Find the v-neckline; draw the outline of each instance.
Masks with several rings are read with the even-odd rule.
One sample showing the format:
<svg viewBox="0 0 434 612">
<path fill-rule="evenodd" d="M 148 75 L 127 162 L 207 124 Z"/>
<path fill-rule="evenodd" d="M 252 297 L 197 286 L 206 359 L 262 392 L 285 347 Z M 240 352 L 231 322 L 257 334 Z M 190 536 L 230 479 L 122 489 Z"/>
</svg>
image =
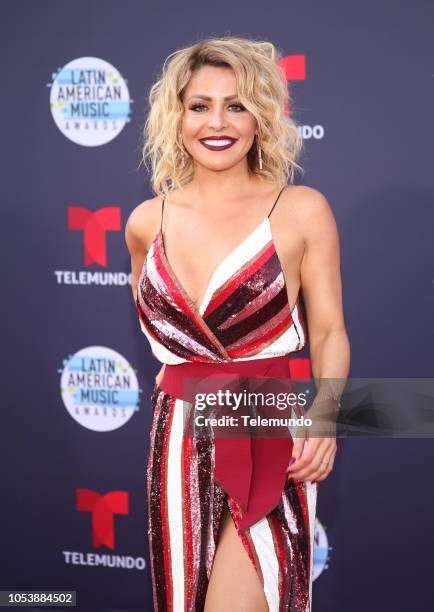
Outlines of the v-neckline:
<svg viewBox="0 0 434 612">
<path fill-rule="evenodd" d="M 271 231 L 268 214 L 264 219 L 225 256 L 217 265 L 212 273 L 210 278 L 206 286 L 205 291 L 200 301 L 199 305 L 194 302 L 181 282 L 178 276 L 173 269 L 167 257 L 164 242 L 163 234 L 161 228 L 160 229 L 156 237 L 161 247 L 161 252 L 164 258 L 165 265 L 169 270 L 180 290 L 196 314 L 203 318 L 203 315 L 212 296 L 208 296 L 209 290 L 215 278 L 220 270 L 233 254 L 245 244 L 251 237 L 255 233 L 266 223 Z"/>
</svg>

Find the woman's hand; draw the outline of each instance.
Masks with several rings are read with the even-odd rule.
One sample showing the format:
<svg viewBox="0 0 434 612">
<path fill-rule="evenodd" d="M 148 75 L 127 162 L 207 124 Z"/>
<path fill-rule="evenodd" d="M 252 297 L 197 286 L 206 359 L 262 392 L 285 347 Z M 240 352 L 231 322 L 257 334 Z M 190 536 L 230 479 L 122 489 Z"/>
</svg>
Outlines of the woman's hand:
<svg viewBox="0 0 434 612">
<path fill-rule="evenodd" d="M 292 454 L 294 459 L 290 463 L 287 469 L 288 478 L 294 478 L 295 480 L 316 482 L 324 480 L 328 476 L 332 470 L 337 449 L 336 437 L 332 435 L 329 437 L 307 437 L 305 430 L 302 436 L 295 438 Z"/>
<path fill-rule="evenodd" d="M 162 367 L 156 376 L 155 379 L 156 384 L 159 385 L 160 382 L 163 376 L 166 363 L 165 365 L 164 363 Z"/>
</svg>

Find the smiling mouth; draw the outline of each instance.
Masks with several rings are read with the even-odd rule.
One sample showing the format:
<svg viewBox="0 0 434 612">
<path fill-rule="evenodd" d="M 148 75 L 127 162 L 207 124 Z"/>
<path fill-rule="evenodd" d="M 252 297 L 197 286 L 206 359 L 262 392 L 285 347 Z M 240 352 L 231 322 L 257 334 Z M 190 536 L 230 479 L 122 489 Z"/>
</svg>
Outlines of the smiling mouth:
<svg viewBox="0 0 434 612">
<path fill-rule="evenodd" d="M 204 139 L 199 139 L 202 145 L 208 149 L 214 151 L 218 151 L 225 150 L 231 147 L 238 140 L 231 138 L 220 138 L 218 139 L 208 138 Z"/>
</svg>

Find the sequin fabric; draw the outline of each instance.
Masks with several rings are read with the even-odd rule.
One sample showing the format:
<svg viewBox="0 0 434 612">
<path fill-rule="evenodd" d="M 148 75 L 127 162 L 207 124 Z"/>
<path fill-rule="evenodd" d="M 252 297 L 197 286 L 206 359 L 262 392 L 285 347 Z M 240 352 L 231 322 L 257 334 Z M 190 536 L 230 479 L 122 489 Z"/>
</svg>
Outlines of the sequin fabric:
<svg viewBox="0 0 434 612">
<path fill-rule="evenodd" d="M 154 356 L 162 363 L 175 364 L 190 361 L 212 363 L 288 355 L 303 348 L 306 342 L 306 325 L 299 298 L 291 309 L 288 302 L 287 287 L 273 241 L 269 216 L 223 260 L 213 274 L 201 305 L 195 305 L 180 284 L 165 255 L 162 232 L 156 236 L 149 250 L 140 275 L 136 303 L 141 329 L 148 339 Z M 156 612 L 197 612 L 203 610 L 225 507 L 229 511 L 238 530 L 242 514 L 241 509 L 214 479 L 215 456 L 212 438 L 185 436 L 186 424 L 191 415 L 192 405 L 167 393 L 156 383 L 151 396 L 152 416 L 147 467 L 148 535 L 153 594 L 153 607 Z M 317 485 L 312 483 L 295 483 L 292 479 L 286 481 L 279 503 L 272 511 L 239 535 L 261 583 L 270 612 L 311 612 L 313 556 L 313 541 Z"/>
</svg>

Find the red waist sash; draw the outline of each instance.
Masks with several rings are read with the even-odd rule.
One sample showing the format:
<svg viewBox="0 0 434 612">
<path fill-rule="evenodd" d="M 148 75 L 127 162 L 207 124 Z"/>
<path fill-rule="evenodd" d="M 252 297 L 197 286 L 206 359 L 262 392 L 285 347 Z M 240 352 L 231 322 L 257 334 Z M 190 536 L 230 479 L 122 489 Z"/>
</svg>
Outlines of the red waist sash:
<svg viewBox="0 0 434 612">
<path fill-rule="evenodd" d="M 252 437 L 248 432 L 241 437 L 223 436 L 214 438 L 215 462 L 215 480 L 240 506 L 243 512 L 238 531 L 243 531 L 264 517 L 278 505 L 287 478 L 286 469 L 291 458 L 293 442 L 289 429 L 283 431 L 280 427 L 278 436 Z M 236 388 L 240 378 L 276 378 L 289 379 L 289 355 L 275 357 L 241 361 L 213 363 L 187 362 L 174 365 L 166 364 L 163 375 L 159 385 L 162 390 L 172 396 L 190 402 L 194 401 L 192 393 L 194 386 L 185 384 L 186 379 L 198 379 L 202 382 L 212 378 L 224 378 L 227 374 L 231 389 Z"/>
</svg>

